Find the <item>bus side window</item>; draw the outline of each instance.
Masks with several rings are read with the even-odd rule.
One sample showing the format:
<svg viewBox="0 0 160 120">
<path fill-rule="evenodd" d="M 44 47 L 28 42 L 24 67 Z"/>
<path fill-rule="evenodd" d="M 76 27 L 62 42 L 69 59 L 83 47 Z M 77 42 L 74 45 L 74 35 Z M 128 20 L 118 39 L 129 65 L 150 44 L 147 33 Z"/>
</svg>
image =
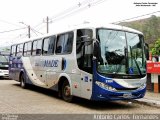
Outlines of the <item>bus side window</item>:
<svg viewBox="0 0 160 120">
<path fill-rule="evenodd" d="M 41 40 L 37 40 L 33 41 L 33 44 L 32 55 L 41 55 L 42 51 L 42 40 L 40 39 Z"/>
<path fill-rule="evenodd" d="M 30 42 L 28 42 L 24 44 L 24 50 L 23 55 L 26 56 L 30 56 L 31 54 L 31 44 L 33 43 Z"/>
<path fill-rule="evenodd" d="M 49 38 L 45 38 L 43 44 L 43 55 L 46 55 L 48 53 L 49 43 Z"/>
<path fill-rule="evenodd" d="M 38 40 L 37 42 L 36 55 L 40 55 L 42 52 L 42 40 Z"/>
<path fill-rule="evenodd" d="M 27 56 L 30 56 L 31 55 L 32 43 L 33 42 L 28 42 L 27 45 L 28 43 L 27 48 Z"/>
<path fill-rule="evenodd" d="M 65 33 L 57 36 L 56 51 L 56 53 L 61 54 L 70 54 L 72 52 L 73 40 L 73 32 L 67 32 L 69 33 Z"/>
<path fill-rule="evenodd" d="M 64 50 L 65 53 L 71 53 L 72 51 L 72 47 L 73 39 L 73 35 L 74 34 L 70 33 L 65 35 L 66 43 Z"/>
<path fill-rule="evenodd" d="M 48 39 L 50 39 L 49 44 L 48 50 L 48 54 L 53 54 L 54 53 L 54 49 L 56 37 L 54 36 L 52 36 Z"/>
<path fill-rule="evenodd" d="M 16 50 L 16 45 L 12 45 L 14 46 L 11 46 L 11 55 L 14 56 L 15 56 Z"/>
<path fill-rule="evenodd" d="M 58 46 L 56 49 L 56 53 L 61 53 L 62 51 L 62 46 Z"/>
<path fill-rule="evenodd" d="M 27 47 L 28 47 L 27 43 L 24 44 L 24 48 L 23 55 L 26 56 L 27 56 Z"/>
<path fill-rule="evenodd" d="M 16 56 L 22 56 L 23 50 L 23 44 L 18 44 L 17 47 Z"/>
<path fill-rule="evenodd" d="M 56 53 L 62 53 L 62 48 L 64 40 L 64 34 L 62 35 L 58 35 L 57 38 L 56 49 Z"/>
<path fill-rule="evenodd" d="M 33 41 L 32 51 L 32 55 L 36 55 L 36 50 L 37 40 L 35 41 Z"/>
<path fill-rule="evenodd" d="M 50 36 L 52 37 L 46 38 L 44 39 L 43 46 L 43 55 L 49 54 L 53 54 L 54 52 L 54 48 L 55 36 Z"/>
</svg>

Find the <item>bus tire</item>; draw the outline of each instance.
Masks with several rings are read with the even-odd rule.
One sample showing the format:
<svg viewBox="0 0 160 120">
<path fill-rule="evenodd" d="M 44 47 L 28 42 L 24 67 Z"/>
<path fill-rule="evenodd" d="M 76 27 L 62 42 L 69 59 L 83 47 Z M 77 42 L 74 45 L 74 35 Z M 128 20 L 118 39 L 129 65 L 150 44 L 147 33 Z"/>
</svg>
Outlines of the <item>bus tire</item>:
<svg viewBox="0 0 160 120">
<path fill-rule="evenodd" d="M 62 92 L 62 96 L 63 100 L 65 100 L 67 102 L 72 102 L 73 98 L 73 96 L 71 94 L 71 89 L 68 81 L 66 79 L 63 83 L 62 87 L 62 91 L 60 92 Z"/>
<path fill-rule="evenodd" d="M 27 85 L 25 81 L 24 74 L 22 73 L 20 77 L 20 86 L 25 89 L 26 87 L 27 89 Z"/>
</svg>

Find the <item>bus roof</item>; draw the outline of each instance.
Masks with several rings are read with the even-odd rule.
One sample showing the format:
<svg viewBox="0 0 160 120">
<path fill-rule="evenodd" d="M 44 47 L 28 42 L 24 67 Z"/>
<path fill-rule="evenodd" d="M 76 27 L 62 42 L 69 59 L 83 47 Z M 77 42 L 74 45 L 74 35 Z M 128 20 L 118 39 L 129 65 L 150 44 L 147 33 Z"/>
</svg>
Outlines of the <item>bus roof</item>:
<svg viewBox="0 0 160 120">
<path fill-rule="evenodd" d="M 72 31 L 78 29 L 88 29 L 105 28 L 110 29 L 121 30 L 135 33 L 140 34 L 144 35 L 143 34 L 143 33 L 137 30 L 127 27 L 119 25 L 109 24 L 99 24 L 85 23 L 86 24 L 77 25 L 66 28 L 61 29 L 51 33 L 43 35 L 36 37 L 35 37 L 28 39 L 28 38 L 23 40 L 21 40 L 25 42 L 16 43 L 14 44 L 18 44 L 23 43 L 29 41 L 33 41 L 33 40 L 42 38 L 50 36 L 56 34 L 54 35 L 64 33 L 68 31 Z"/>
<path fill-rule="evenodd" d="M 90 23 L 79 25 L 76 26 L 72 26 L 74 27 L 70 29 L 76 29 L 91 28 L 105 28 L 110 29 L 121 30 L 135 33 L 139 34 L 143 34 L 143 33 L 137 30 L 127 27 L 119 25 L 111 24 L 107 24 L 99 23 L 101 24 L 97 23 L 99 24 L 93 23 L 95 24 Z"/>
</svg>

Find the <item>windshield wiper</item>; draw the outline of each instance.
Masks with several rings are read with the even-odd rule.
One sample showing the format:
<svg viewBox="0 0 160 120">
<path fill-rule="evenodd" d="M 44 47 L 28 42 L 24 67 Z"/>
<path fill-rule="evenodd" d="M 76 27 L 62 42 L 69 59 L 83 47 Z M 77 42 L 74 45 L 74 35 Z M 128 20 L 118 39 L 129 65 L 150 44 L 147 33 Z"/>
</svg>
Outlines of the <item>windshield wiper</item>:
<svg viewBox="0 0 160 120">
<path fill-rule="evenodd" d="M 132 54 L 132 50 L 131 46 L 129 46 L 131 53 L 131 59 L 133 59 L 135 63 L 137 68 L 140 75 L 141 77 L 142 75 L 142 73 L 139 66 L 137 61 L 136 60 L 133 56 Z"/>
<path fill-rule="evenodd" d="M 138 64 L 138 63 L 134 57 L 133 60 L 134 60 L 137 67 L 138 71 L 140 75 L 141 77 L 142 75 L 142 73 Z"/>
</svg>

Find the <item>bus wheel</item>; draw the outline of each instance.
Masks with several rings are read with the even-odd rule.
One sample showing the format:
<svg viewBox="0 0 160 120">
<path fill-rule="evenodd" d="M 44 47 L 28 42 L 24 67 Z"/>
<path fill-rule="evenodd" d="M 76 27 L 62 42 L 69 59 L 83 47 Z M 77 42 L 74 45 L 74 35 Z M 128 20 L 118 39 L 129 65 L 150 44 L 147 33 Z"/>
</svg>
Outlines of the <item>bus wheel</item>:
<svg viewBox="0 0 160 120">
<path fill-rule="evenodd" d="M 71 89 L 68 81 L 66 79 L 63 83 L 62 88 L 62 97 L 65 101 L 70 102 L 72 101 L 73 97 L 71 94 Z"/>
<path fill-rule="evenodd" d="M 25 79 L 23 74 L 21 74 L 20 79 L 20 85 L 22 88 L 26 88 L 26 84 Z"/>
</svg>

